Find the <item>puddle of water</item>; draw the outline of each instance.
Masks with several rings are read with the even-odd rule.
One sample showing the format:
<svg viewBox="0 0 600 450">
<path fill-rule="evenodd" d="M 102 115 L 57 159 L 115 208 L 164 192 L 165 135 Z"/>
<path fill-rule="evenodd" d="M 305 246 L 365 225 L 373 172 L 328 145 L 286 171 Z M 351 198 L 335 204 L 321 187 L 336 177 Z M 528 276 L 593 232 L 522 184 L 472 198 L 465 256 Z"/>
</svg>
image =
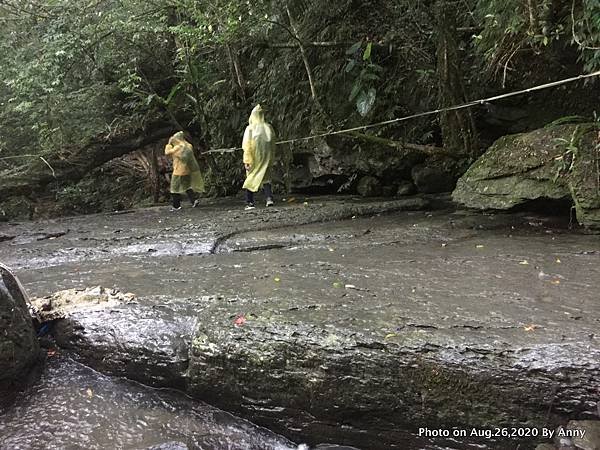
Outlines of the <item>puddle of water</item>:
<svg viewBox="0 0 600 450">
<path fill-rule="evenodd" d="M 152 389 L 126 380 L 116 379 L 102 375 L 66 357 L 56 357 L 50 359 L 42 379 L 28 392 L 20 395 L 16 403 L 0 416 L 0 449 L 21 450 L 50 449 L 143 449 L 168 442 L 179 442 L 191 449 L 220 450 L 292 450 L 298 447 L 283 437 L 203 403 L 192 400 L 178 392 Z"/>
</svg>

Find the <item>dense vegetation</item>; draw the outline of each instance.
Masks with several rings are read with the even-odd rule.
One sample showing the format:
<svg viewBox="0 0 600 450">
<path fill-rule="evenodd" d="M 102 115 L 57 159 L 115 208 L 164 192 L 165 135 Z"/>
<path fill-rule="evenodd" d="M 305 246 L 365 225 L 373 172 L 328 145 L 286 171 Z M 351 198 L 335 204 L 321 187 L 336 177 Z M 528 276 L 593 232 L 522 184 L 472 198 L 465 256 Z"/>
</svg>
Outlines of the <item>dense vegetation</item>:
<svg viewBox="0 0 600 450">
<path fill-rule="evenodd" d="M 596 0 L 438 0 L 434 1 L 384 0 L 363 1 L 347 0 L 280 0 L 247 2 L 215 0 L 0 0 L 0 166 L 5 178 L 37 179 L 34 187 L 15 184 L 8 186 L 30 196 L 50 181 L 57 196 L 69 194 L 69 186 L 106 161 L 159 140 L 176 129 L 189 130 L 199 150 L 238 146 L 248 113 L 255 103 L 262 103 L 280 136 L 290 138 L 325 130 L 376 122 L 504 90 L 600 69 L 600 2 Z M 342 142 L 348 152 L 357 151 L 357 142 L 374 142 L 370 137 L 383 138 L 395 151 L 407 144 L 443 147 L 451 153 L 474 157 L 489 143 L 470 111 L 378 128 Z M 236 192 L 242 169 L 235 155 L 205 157 L 204 163 L 212 174 L 214 194 Z M 309 143 L 285 150 L 303 155 L 317 144 Z M 285 163 L 289 175 L 291 165 L 304 163 L 289 153 Z M 146 168 L 149 161 L 129 162 L 131 166 Z M 66 170 L 70 163 L 81 165 L 79 170 Z M 572 108 L 565 108 L 556 115 L 572 114 Z M 112 142 L 119 151 L 106 152 Z"/>
</svg>

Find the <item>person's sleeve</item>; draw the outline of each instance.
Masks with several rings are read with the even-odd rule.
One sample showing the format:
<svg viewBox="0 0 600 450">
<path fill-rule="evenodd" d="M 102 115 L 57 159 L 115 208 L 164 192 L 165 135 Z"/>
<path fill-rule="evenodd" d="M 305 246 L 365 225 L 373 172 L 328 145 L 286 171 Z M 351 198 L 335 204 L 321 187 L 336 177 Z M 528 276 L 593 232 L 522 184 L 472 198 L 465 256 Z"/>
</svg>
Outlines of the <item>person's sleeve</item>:
<svg viewBox="0 0 600 450">
<path fill-rule="evenodd" d="M 253 140 L 251 136 L 251 131 L 248 126 L 245 131 L 242 144 L 243 154 L 243 163 L 245 164 L 252 165 L 254 161 L 254 144 Z"/>
<path fill-rule="evenodd" d="M 165 147 L 165 155 L 172 155 L 176 150 L 175 146 L 174 146 L 171 144 L 167 144 Z"/>
</svg>

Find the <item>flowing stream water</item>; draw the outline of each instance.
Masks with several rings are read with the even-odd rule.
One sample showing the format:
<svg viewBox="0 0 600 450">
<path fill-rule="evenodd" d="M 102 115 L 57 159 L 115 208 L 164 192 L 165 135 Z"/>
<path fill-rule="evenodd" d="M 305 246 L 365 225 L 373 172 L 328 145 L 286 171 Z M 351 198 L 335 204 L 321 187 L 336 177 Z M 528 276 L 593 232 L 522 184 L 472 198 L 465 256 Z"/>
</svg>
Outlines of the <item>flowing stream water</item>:
<svg viewBox="0 0 600 450">
<path fill-rule="evenodd" d="M 0 448 L 4 450 L 65 449 L 144 449 L 167 443 L 172 443 L 171 449 L 241 450 L 245 449 L 292 450 L 299 447 L 283 437 L 201 402 L 195 401 L 176 391 L 152 389 L 134 382 L 105 376 L 65 356 L 56 356 L 49 359 L 42 378 L 30 390 L 19 395 L 18 399 L 0 418 Z"/>
</svg>

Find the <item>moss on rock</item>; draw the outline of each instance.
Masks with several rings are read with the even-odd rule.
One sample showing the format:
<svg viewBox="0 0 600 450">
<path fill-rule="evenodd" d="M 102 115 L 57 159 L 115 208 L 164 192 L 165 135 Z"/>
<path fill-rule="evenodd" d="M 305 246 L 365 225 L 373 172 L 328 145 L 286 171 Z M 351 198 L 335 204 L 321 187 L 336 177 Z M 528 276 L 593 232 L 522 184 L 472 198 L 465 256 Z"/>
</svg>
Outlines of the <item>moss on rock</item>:
<svg viewBox="0 0 600 450">
<path fill-rule="evenodd" d="M 600 181 L 598 156 L 599 148 L 596 125 L 592 124 L 551 126 L 526 133 L 502 137 L 492 145 L 488 151 L 474 163 L 459 181 L 452 195 L 455 201 L 468 207 L 480 209 L 508 209 L 531 200 L 542 199 L 572 199 L 575 206 L 579 223 L 589 227 L 600 227 Z"/>
</svg>

